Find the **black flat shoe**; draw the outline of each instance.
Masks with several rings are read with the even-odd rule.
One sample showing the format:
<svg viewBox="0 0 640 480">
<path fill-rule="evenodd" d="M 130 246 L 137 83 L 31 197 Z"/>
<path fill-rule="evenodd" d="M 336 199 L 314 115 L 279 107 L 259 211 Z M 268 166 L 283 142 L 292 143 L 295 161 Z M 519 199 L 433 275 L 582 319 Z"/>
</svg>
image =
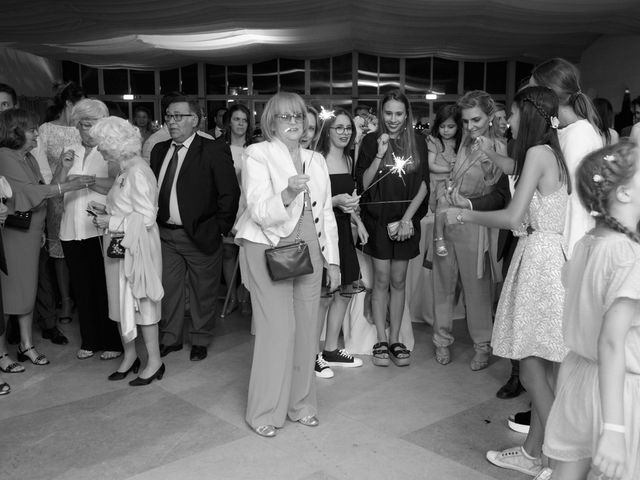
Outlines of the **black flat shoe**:
<svg viewBox="0 0 640 480">
<path fill-rule="evenodd" d="M 199 346 L 195 345 L 197 346 L 192 346 L 190 354 L 190 360 L 193 361 L 200 361 L 206 358 L 208 354 L 207 347 L 205 346 Z"/>
<path fill-rule="evenodd" d="M 164 357 L 170 353 L 177 351 L 179 351 L 183 348 L 181 344 L 176 344 L 178 345 L 160 345 L 160 357 Z"/>
<path fill-rule="evenodd" d="M 54 326 L 54 327 L 47 329 L 42 329 L 42 338 L 50 340 L 53 343 L 59 345 L 64 345 L 68 344 L 68 339 L 58 328 Z"/>
<path fill-rule="evenodd" d="M 524 390 L 523 386 L 521 384 L 518 376 L 512 375 L 504 385 L 500 388 L 496 394 L 497 398 L 504 399 L 509 399 L 514 398 L 520 395 Z"/>
<path fill-rule="evenodd" d="M 165 364 L 163 363 L 159 369 L 155 373 L 149 377 L 145 379 L 145 378 L 138 377 L 135 379 L 129 382 L 129 386 L 142 386 L 149 385 L 154 379 L 161 380 L 165 372 Z"/>
<path fill-rule="evenodd" d="M 133 363 L 129 369 L 124 372 L 117 371 L 108 376 L 108 380 L 113 381 L 118 381 L 123 379 L 127 377 L 127 376 L 132 370 L 134 374 L 137 374 L 139 370 L 141 362 L 139 358 L 137 358 Z"/>
</svg>

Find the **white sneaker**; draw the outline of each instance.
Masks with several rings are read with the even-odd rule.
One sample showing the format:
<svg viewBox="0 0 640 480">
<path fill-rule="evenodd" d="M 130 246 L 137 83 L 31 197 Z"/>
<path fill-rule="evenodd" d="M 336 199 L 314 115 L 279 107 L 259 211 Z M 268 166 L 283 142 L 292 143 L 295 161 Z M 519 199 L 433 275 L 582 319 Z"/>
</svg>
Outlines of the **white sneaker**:
<svg viewBox="0 0 640 480">
<path fill-rule="evenodd" d="M 552 473 L 552 469 L 547 467 L 545 467 L 534 478 L 534 480 L 551 480 Z"/>
<path fill-rule="evenodd" d="M 318 353 L 316 358 L 315 365 L 315 376 L 322 378 L 332 378 L 334 375 L 334 373 L 328 364 L 324 359 L 322 353 Z"/>
<path fill-rule="evenodd" d="M 349 353 L 344 349 L 337 349 L 333 351 L 328 351 L 324 350 L 322 353 L 322 356 L 327 365 L 333 367 L 342 367 L 353 368 L 362 366 L 363 363 L 361 359 L 355 357 Z"/>
<path fill-rule="evenodd" d="M 499 467 L 517 471 L 534 477 L 540 473 L 543 468 L 541 458 L 532 457 L 526 453 L 522 447 L 516 447 L 500 451 L 487 451 L 486 456 L 487 460 L 493 464 Z"/>
</svg>

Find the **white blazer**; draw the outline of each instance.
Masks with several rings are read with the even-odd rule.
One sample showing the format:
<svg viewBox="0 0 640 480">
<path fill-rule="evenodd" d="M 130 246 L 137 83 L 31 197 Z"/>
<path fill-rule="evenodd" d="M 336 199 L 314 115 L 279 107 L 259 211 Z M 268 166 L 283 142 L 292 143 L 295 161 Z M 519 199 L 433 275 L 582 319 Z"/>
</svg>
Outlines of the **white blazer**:
<svg viewBox="0 0 640 480">
<path fill-rule="evenodd" d="M 303 208 L 304 194 L 299 194 L 289 206 L 285 207 L 280 194 L 288 185 L 288 179 L 297 174 L 292 158 L 285 144 L 277 139 L 247 146 L 243 154 L 242 190 L 246 198 L 247 208 L 237 222 L 236 242 L 241 244 L 242 239 L 257 243 L 277 245 L 280 239 L 289 236 L 297 225 Z M 314 222 L 321 251 L 327 264 L 339 265 L 338 237 L 336 221 L 333 211 L 331 190 L 329 176 L 324 157 L 319 153 L 301 148 L 301 159 L 305 167 L 305 173 L 311 177 L 308 184 Z"/>
</svg>

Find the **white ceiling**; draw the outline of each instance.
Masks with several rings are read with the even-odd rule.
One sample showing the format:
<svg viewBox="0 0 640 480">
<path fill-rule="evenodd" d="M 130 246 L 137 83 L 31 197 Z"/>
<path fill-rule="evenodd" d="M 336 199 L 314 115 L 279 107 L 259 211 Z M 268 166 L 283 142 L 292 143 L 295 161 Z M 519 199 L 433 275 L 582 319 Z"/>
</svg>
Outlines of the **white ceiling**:
<svg viewBox="0 0 640 480">
<path fill-rule="evenodd" d="M 3 10 L 0 20 L 0 46 L 6 46 L 54 59 L 71 60 L 98 67 L 162 68 L 202 61 L 211 63 L 230 64 L 246 63 L 274 58 L 317 58 L 353 51 L 392 57 L 411 57 L 435 55 L 451 58 L 499 59 L 521 58 L 535 61 L 555 55 L 579 61 L 581 52 L 602 35 L 640 34 L 640 0 L 322 0 L 20 0 L 0 0 Z"/>
</svg>

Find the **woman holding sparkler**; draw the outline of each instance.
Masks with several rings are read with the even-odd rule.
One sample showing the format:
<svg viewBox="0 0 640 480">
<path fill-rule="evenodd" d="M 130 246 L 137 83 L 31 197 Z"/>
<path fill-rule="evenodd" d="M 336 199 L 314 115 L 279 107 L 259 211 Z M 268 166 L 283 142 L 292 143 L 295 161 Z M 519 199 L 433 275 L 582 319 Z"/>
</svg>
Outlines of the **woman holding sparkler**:
<svg viewBox="0 0 640 480">
<path fill-rule="evenodd" d="M 373 277 L 372 310 L 378 341 L 373 347 L 373 363 L 378 366 L 388 366 L 391 359 L 398 367 L 410 364 L 410 351 L 398 340 L 405 302 L 405 284 L 409 260 L 419 255 L 420 229 L 420 219 L 426 214 L 429 179 L 426 142 L 413 132 L 411 109 L 407 98 L 401 91 L 395 90 L 388 93 L 382 100 L 382 118 L 378 131 L 364 137 L 356 166 L 356 178 L 361 196 L 361 217 L 369 236 L 368 242 L 363 246 L 363 251 L 373 258 Z M 386 331 L 387 309 L 390 309 L 390 329 L 388 338 Z"/>
<path fill-rule="evenodd" d="M 435 303 L 434 313 L 433 340 L 437 362 L 443 365 L 451 362 L 450 347 L 454 341 L 452 333 L 452 313 L 454 306 L 456 285 L 460 277 L 464 294 L 467 324 L 474 346 L 475 354 L 470 363 L 470 368 L 475 371 L 487 368 L 489 360 L 492 329 L 491 286 L 491 271 L 495 269 L 495 255 L 491 246 L 491 232 L 485 227 L 467 223 L 445 225 L 444 240 L 449 256 L 433 256 L 433 287 Z M 495 189 L 502 172 L 490 159 L 484 150 L 490 149 L 501 155 L 506 155 L 506 145 L 497 138 L 493 123 L 496 107 L 494 101 L 488 93 L 478 90 L 469 92 L 458 100 L 465 131 L 452 173 L 451 198 L 464 197 L 468 205 L 471 199 L 485 196 Z"/>
<path fill-rule="evenodd" d="M 250 380 L 246 420 L 258 435 L 269 437 L 276 436 L 276 428 L 283 427 L 287 418 L 306 426 L 318 426 L 317 405 L 314 377 L 314 366 L 318 344 L 318 313 L 323 266 L 327 267 L 330 290 L 338 289 L 340 282 L 338 235 L 332 202 L 329 174 L 322 154 L 301 148 L 300 141 L 309 124 L 304 101 L 296 93 L 280 92 L 268 101 L 261 118 L 263 133 L 267 141 L 251 145 L 245 150 L 242 186 L 248 206 L 237 223 L 236 242 L 244 246 L 248 263 L 251 267 L 245 280 L 250 291 L 255 329 L 254 355 Z M 272 280 L 267 270 L 264 251 L 275 245 L 283 246 L 295 242 L 297 238 L 306 241 L 314 273 L 276 281 Z"/>
</svg>

